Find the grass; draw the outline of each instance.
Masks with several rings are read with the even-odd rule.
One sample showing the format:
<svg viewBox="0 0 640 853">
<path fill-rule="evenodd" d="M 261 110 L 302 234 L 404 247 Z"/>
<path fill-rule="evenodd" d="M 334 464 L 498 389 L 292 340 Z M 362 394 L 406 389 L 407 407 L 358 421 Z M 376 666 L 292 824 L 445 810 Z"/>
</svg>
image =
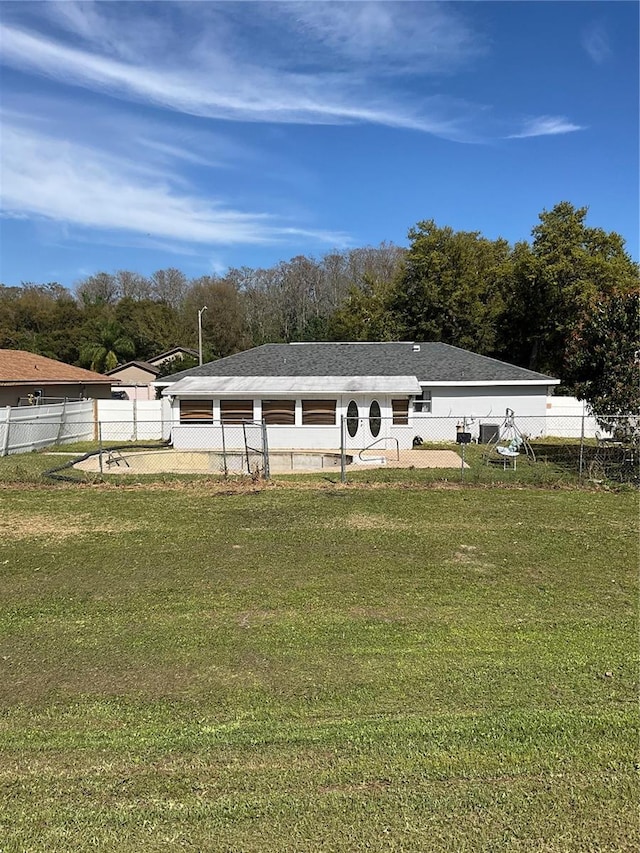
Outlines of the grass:
<svg viewBox="0 0 640 853">
<path fill-rule="evenodd" d="M 636 495 L 574 490 L 315 486 L 310 482 L 218 496 L 204 486 L 8 488 L 0 492 L 2 599 L 1 608 L 0 833 L 3 851 L 176 850 L 247 851 L 636 851 L 640 843 L 635 802 L 637 584 Z"/>
</svg>

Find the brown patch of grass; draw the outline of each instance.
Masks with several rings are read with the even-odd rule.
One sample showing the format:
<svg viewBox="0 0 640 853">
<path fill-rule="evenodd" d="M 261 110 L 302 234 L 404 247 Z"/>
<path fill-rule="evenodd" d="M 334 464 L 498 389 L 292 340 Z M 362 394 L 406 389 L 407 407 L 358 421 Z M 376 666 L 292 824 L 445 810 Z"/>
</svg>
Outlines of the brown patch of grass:
<svg viewBox="0 0 640 853">
<path fill-rule="evenodd" d="M 411 528 L 410 524 L 378 514 L 353 513 L 344 518 L 333 519 L 322 524 L 322 528 L 329 529 L 342 528 L 356 530 L 405 530 Z"/>
<path fill-rule="evenodd" d="M 493 568 L 493 564 L 482 561 L 481 556 L 478 552 L 477 546 L 461 544 L 456 552 L 453 556 L 450 562 L 480 571 L 485 569 L 489 569 Z"/>
<path fill-rule="evenodd" d="M 69 538 L 98 533 L 115 534 L 143 529 L 146 525 L 142 522 L 103 521 L 98 524 L 89 516 L 84 517 L 80 516 L 72 520 L 68 518 L 62 519 L 44 514 L 29 514 L 5 511 L 0 518 L 0 539 L 11 540 L 17 540 L 39 538 L 45 538 L 50 541 L 62 541 Z"/>
</svg>

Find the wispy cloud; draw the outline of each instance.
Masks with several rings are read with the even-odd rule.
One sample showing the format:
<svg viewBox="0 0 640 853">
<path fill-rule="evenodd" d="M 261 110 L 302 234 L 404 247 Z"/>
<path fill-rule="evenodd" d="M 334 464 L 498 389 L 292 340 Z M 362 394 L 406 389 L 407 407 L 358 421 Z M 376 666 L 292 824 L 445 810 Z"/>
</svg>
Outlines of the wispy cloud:
<svg viewBox="0 0 640 853">
<path fill-rule="evenodd" d="M 296 236 L 332 245 L 345 245 L 345 234 L 295 227 L 281 218 L 262 212 L 244 211 L 233 208 L 221 198 L 206 198 L 184 191 L 184 181 L 175 181 L 171 169 L 151 168 L 23 126 L 5 121 L 2 134 L 1 171 L 5 215 L 39 217 L 86 228 L 127 232 L 148 238 L 200 244 L 273 244 Z"/>
<path fill-rule="evenodd" d="M 543 136 L 551 136 L 569 133 L 585 129 L 585 128 L 572 122 L 564 117 L 546 116 L 541 116 L 527 120 L 520 132 L 509 135 L 507 138 L 514 139 L 520 139 Z"/>
<path fill-rule="evenodd" d="M 360 3 L 258 4 L 242 23 L 254 38 L 252 43 L 233 17 L 244 4 L 202 4 L 166 5 L 181 20 L 163 28 L 146 13 L 146 4 L 118 5 L 126 20 L 114 21 L 110 4 L 87 7 L 71 4 L 46 4 L 46 11 L 58 24 L 59 33 L 8 22 L 2 27 L 3 61 L 14 68 L 52 78 L 62 83 L 148 103 L 197 116 L 238 121 L 317 124 L 370 123 L 418 130 L 453 139 L 467 137 L 463 127 L 468 116 L 464 103 L 442 96 L 416 98 L 395 89 L 384 80 L 392 74 L 447 69 L 479 52 L 471 32 L 437 4 L 407 4 L 400 16 L 396 4 Z M 189 39 L 180 39 L 180 29 L 189 28 Z M 255 39 L 255 30 L 269 32 L 269 36 Z M 146 16 L 127 22 L 126 15 Z"/>
<path fill-rule="evenodd" d="M 401 7 L 395 2 L 365 2 L 356 3 L 316 2 L 298 2 L 275 4 L 274 11 L 296 28 L 298 38 L 305 38 L 312 44 L 305 44 L 303 49 L 307 51 L 315 44 L 316 51 L 327 50 L 352 62 L 373 63 L 387 74 L 410 69 L 411 73 L 446 72 L 466 64 L 472 59 L 486 52 L 487 46 L 482 37 L 469 26 L 452 6 L 436 2 L 424 3 L 403 3 Z"/>
<path fill-rule="evenodd" d="M 612 56 L 612 51 L 608 34 L 604 26 L 600 23 L 594 22 L 582 32 L 582 46 L 594 63 L 600 65 L 604 63 Z"/>
<path fill-rule="evenodd" d="M 11 67 L 71 86 L 190 115 L 232 122 L 266 122 L 276 124 L 373 124 L 418 131 L 459 142 L 480 142 L 505 134 L 497 129 L 506 119 L 494 116 L 490 105 L 472 103 L 428 82 L 474 62 L 488 50 L 488 42 L 468 25 L 459 7 L 441 3 L 315 2 L 260 3 L 163 3 L 157 15 L 148 3 L 109 4 L 49 3 L 38 7 L 41 15 L 7 15 L 2 29 L 3 61 Z M 580 129 L 569 120 L 542 117 L 510 137 L 558 134 Z"/>
</svg>

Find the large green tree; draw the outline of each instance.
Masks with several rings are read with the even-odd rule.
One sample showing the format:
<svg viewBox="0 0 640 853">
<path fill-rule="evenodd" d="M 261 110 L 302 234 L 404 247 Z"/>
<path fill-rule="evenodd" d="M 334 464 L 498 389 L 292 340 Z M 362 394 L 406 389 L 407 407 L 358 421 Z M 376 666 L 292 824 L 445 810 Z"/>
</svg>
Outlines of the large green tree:
<svg viewBox="0 0 640 853">
<path fill-rule="evenodd" d="M 146 360 L 175 346 L 183 344 L 178 313 L 165 302 L 158 302 L 148 299 L 135 299 L 131 297 L 123 297 L 115 307 L 114 314 L 115 321 L 121 328 L 123 337 L 132 341 L 137 359 Z"/>
<path fill-rule="evenodd" d="M 506 240 L 489 240 L 477 232 L 457 232 L 449 227 L 439 227 L 432 219 L 420 223 L 409 231 L 410 246 L 403 265 L 386 299 L 386 306 L 393 318 L 392 324 L 398 337 L 430 341 L 441 341 L 485 354 L 493 353 L 496 343 L 497 329 L 504 307 L 503 289 L 510 272 L 510 247 Z"/>
<path fill-rule="evenodd" d="M 513 272 L 501 336 L 501 355 L 530 369 L 539 370 L 563 378 L 567 344 L 588 306 L 614 293 L 630 292 L 638 283 L 638 268 L 625 250 L 623 237 L 613 232 L 586 226 L 587 207 L 576 208 L 568 202 L 560 202 L 552 210 L 541 213 L 539 224 L 533 228 L 533 244 L 521 243 L 516 246 L 513 255 Z"/>
<path fill-rule="evenodd" d="M 329 337 L 334 340 L 367 341 L 389 341 L 402 336 L 397 333 L 398 325 L 394 313 L 389 306 L 391 287 L 390 282 L 378 279 L 366 273 L 359 285 L 352 285 L 348 295 L 340 307 L 333 314 L 328 322 Z"/>
<path fill-rule="evenodd" d="M 567 351 L 567 377 L 579 397 L 587 401 L 598 419 L 606 425 L 622 421 L 638 428 L 640 412 L 640 288 L 632 291 L 616 292 L 594 300 L 585 310 L 581 319 L 573 333 Z"/>
</svg>

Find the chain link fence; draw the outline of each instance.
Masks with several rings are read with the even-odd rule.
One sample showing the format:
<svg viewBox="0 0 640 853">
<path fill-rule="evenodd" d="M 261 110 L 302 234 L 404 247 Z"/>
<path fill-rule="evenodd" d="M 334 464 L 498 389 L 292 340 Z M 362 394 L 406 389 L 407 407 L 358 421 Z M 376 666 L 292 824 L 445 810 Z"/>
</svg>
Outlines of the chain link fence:
<svg viewBox="0 0 640 853">
<path fill-rule="evenodd" d="M 147 476 L 167 475 L 271 478 L 286 474 L 321 474 L 343 482 L 362 480 L 362 474 L 384 478 L 384 471 L 412 471 L 418 477 L 422 472 L 431 479 L 490 480 L 494 476 L 528 480 L 534 471 L 564 474 L 582 480 L 640 483 L 638 430 L 616 431 L 616 426 L 591 438 L 585 435 L 583 416 L 517 416 L 508 413 L 502 418 L 411 416 L 402 424 L 392 418 L 342 417 L 337 424 L 322 430 L 322 447 L 305 446 L 304 428 L 286 433 L 298 447 L 283 447 L 283 432 L 257 421 L 192 423 L 147 421 L 137 441 L 132 439 L 131 421 L 94 421 L 84 412 L 53 421 L 49 416 L 0 422 L 0 455 L 21 456 L 37 450 L 65 457 L 56 461 L 73 470 L 76 477 Z M 313 437 L 318 438 L 318 427 L 313 427 Z"/>
<path fill-rule="evenodd" d="M 189 424 L 186 428 L 177 423 L 169 433 L 169 438 L 156 443 L 130 442 L 129 423 L 121 423 L 121 436 L 118 435 L 118 423 L 97 423 L 97 452 L 79 464 L 83 470 L 104 473 L 142 475 L 163 473 L 172 474 L 215 475 L 227 476 L 236 475 L 269 478 L 270 474 L 267 429 L 263 423 L 249 421 L 231 424 L 218 421 L 205 424 Z"/>
<path fill-rule="evenodd" d="M 609 425 L 609 431 L 597 431 L 592 438 L 585 434 L 585 416 L 517 416 L 508 408 L 503 419 L 480 419 L 473 417 L 455 417 L 413 416 L 410 424 L 400 424 L 385 418 L 342 418 L 341 473 L 343 482 L 347 482 L 350 474 L 365 468 L 395 468 L 459 470 L 461 479 L 465 479 L 465 471 L 498 470 L 513 472 L 545 467 L 576 475 L 581 479 L 618 481 L 638 484 L 640 480 L 640 435 L 637 418 L 625 417 Z"/>
</svg>

